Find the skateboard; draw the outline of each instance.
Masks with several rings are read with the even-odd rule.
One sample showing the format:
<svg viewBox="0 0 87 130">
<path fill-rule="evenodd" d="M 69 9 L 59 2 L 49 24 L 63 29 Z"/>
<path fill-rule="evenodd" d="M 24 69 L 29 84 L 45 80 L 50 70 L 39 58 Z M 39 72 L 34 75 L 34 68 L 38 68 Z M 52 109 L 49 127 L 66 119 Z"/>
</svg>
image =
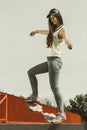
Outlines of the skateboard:
<svg viewBox="0 0 87 130">
<path fill-rule="evenodd" d="M 48 113 L 43 111 L 43 106 L 39 103 L 41 102 L 36 102 L 38 101 L 34 102 L 27 102 L 28 108 L 29 106 L 30 111 L 35 111 L 41 113 L 46 120 L 51 123 L 52 119 L 53 119 L 57 116 L 56 115 L 52 113 Z"/>
</svg>

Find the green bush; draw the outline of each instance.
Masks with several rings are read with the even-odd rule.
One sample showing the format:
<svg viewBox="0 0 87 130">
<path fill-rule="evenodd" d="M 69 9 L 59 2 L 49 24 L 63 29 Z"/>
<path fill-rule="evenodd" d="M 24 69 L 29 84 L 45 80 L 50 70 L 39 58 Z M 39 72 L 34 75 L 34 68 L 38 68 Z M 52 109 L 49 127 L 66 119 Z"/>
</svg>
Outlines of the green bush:
<svg viewBox="0 0 87 130">
<path fill-rule="evenodd" d="M 65 107 L 66 109 L 67 110 L 71 112 L 76 113 L 80 115 L 82 119 L 82 121 L 87 121 L 87 94 L 84 95 L 82 94 L 78 95 L 76 95 L 74 99 L 70 99 L 69 102 L 71 104 Z"/>
</svg>

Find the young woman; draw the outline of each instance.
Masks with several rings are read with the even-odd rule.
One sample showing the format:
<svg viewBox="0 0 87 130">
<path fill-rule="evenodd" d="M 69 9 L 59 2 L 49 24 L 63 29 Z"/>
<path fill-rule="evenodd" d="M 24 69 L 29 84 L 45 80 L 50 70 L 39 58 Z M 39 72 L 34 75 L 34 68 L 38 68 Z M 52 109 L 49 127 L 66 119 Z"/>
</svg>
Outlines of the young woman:
<svg viewBox="0 0 87 130">
<path fill-rule="evenodd" d="M 29 102 L 33 101 L 37 101 L 38 99 L 38 82 L 36 76 L 37 74 L 46 73 L 48 72 L 49 74 L 49 80 L 52 91 L 54 95 L 58 110 L 58 112 L 56 118 L 53 119 L 52 122 L 53 123 L 57 124 L 63 122 L 61 121 L 66 120 L 66 114 L 64 113 L 64 109 L 63 100 L 60 92 L 58 82 L 59 84 L 59 76 L 60 70 L 62 66 L 61 53 L 61 49 L 60 47 L 63 40 L 64 39 L 66 46 L 67 44 L 68 49 L 72 49 L 72 45 L 71 42 L 68 37 L 66 29 L 63 24 L 63 20 L 61 15 L 59 11 L 60 10 L 55 9 L 51 9 L 48 15 L 47 16 L 48 20 L 49 30 L 40 30 L 32 31 L 30 34 L 30 36 L 32 36 L 38 33 L 39 34 L 43 34 L 47 35 L 47 53 L 48 51 L 47 57 L 47 61 L 32 68 L 28 71 L 28 77 L 29 77 L 32 89 L 32 95 L 25 100 Z"/>
</svg>

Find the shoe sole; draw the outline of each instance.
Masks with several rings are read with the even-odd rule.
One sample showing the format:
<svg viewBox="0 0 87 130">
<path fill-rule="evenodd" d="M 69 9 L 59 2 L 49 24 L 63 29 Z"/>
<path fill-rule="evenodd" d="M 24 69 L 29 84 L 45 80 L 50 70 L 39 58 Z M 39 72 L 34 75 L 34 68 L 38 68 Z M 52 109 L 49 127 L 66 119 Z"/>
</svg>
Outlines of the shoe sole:
<svg viewBox="0 0 87 130">
<path fill-rule="evenodd" d="M 28 103 L 29 101 L 29 103 L 40 102 L 39 100 L 24 100 Z"/>
<path fill-rule="evenodd" d="M 63 119 L 62 121 L 54 122 L 51 121 L 51 123 L 56 125 L 60 124 L 67 119 Z"/>
</svg>

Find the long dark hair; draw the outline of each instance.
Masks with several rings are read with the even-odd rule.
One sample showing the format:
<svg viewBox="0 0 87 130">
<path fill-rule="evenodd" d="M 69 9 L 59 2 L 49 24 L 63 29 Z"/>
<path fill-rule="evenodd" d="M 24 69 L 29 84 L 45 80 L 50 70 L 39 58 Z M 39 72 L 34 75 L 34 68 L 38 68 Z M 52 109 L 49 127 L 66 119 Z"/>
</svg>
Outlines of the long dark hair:
<svg viewBox="0 0 87 130">
<path fill-rule="evenodd" d="M 47 47 L 51 47 L 53 42 L 53 33 L 57 27 L 51 22 L 50 17 L 48 20 L 49 29 L 49 33 L 47 37 Z M 63 26 L 63 21 L 62 17 L 60 13 L 56 14 L 53 14 L 53 16 L 55 16 L 58 20 L 61 26 L 62 24 Z"/>
</svg>

